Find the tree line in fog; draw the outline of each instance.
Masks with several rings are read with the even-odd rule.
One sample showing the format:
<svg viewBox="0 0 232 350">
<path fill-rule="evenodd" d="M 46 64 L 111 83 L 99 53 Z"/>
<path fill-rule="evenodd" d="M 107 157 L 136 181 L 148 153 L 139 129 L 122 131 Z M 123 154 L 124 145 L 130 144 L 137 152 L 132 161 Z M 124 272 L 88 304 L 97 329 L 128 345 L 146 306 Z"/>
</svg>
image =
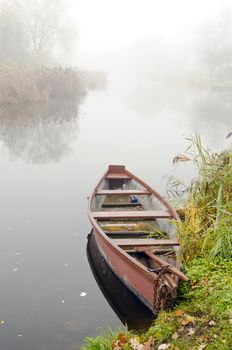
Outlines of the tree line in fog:
<svg viewBox="0 0 232 350">
<path fill-rule="evenodd" d="M 76 31 L 74 27 L 68 24 L 66 10 L 67 1 L 61 0 L 2 0 L 0 3 L 0 104 L 19 104 L 31 102 L 42 102 L 53 99 L 80 99 L 86 94 L 86 85 L 82 75 L 77 68 L 61 68 L 59 65 L 59 59 L 64 51 L 68 52 L 72 42 L 72 38 L 76 35 Z"/>
</svg>

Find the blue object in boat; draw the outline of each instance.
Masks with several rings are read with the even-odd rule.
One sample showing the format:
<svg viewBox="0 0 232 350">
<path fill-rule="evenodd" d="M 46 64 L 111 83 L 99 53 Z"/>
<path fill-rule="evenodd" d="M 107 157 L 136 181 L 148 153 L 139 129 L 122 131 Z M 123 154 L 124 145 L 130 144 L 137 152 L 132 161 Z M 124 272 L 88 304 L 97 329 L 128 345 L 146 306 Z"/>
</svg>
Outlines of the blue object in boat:
<svg viewBox="0 0 232 350">
<path fill-rule="evenodd" d="M 136 196 L 131 196 L 130 199 L 131 203 L 138 203 L 138 200 Z"/>
</svg>

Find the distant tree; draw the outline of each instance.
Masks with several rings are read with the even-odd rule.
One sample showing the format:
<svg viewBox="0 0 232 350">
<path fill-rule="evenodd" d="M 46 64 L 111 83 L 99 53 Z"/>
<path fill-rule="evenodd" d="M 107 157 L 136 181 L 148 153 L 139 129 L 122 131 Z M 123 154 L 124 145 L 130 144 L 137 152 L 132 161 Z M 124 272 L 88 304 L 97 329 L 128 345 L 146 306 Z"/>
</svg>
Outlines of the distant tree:
<svg viewBox="0 0 232 350">
<path fill-rule="evenodd" d="M 212 78 L 224 76 L 223 72 L 229 68 L 232 68 L 232 8 L 225 7 L 221 13 L 221 14 L 204 23 L 201 27 L 198 34 L 198 45 L 199 53 L 202 63 L 208 67 Z"/>
<path fill-rule="evenodd" d="M 17 7 L 15 7 L 11 1 L 3 1 L 0 5 L 0 61 L 5 62 L 25 63 L 28 60 L 27 47 L 26 33 L 18 11 Z"/>
<path fill-rule="evenodd" d="M 66 45 L 71 36 L 69 38 L 65 37 L 65 41 L 62 41 L 63 33 L 67 32 L 67 19 L 66 22 L 64 16 L 66 12 L 67 0 L 17 0 L 21 11 L 21 15 L 30 45 L 30 50 L 32 54 L 36 59 L 40 60 L 45 57 L 52 56 L 54 49 L 65 44 Z"/>
<path fill-rule="evenodd" d="M 76 40 L 76 32 L 74 26 L 68 22 L 69 18 L 66 14 L 69 7 L 69 0 L 0 0 L 0 61 L 4 61 L 15 62 L 19 64 L 32 63 L 38 63 L 42 64 L 51 63 L 54 59 L 55 55 L 61 57 L 64 51 L 70 53 L 73 41 Z"/>
</svg>

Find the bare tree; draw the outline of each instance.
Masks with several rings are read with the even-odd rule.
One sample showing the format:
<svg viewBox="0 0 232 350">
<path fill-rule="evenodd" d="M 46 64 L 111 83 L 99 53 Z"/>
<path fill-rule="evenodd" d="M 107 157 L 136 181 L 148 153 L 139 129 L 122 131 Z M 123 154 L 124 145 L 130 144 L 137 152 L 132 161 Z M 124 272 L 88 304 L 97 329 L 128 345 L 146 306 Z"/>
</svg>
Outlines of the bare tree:
<svg viewBox="0 0 232 350">
<path fill-rule="evenodd" d="M 25 63 L 28 59 L 27 51 L 27 47 L 26 34 L 21 20 L 19 14 L 17 7 L 15 7 L 11 1 L 2 1 L 0 4 L 0 61 L 5 62 Z"/>
<path fill-rule="evenodd" d="M 203 63 L 208 67 L 210 72 L 211 78 L 222 78 L 225 73 L 232 69 L 232 11 L 231 7 L 226 6 L 219 15 L 204 23 L 199 31 L 198 47 L 200 56 Z"/>
<path fill-rule="evenodd" d="M 37 58 L 41 58 L 42 54 L 49 51 L 52 51 L 53 48 L 57 39 L 57 35 L 60 28 L 60 18 L 62 11 L 62 5 L 61 1 L 53 0 L 45 1 L 47 0 L 19 0 L 18 3 L 20 8 L 23 21 L 28 34 L 32 52 Z"/>
</svg>

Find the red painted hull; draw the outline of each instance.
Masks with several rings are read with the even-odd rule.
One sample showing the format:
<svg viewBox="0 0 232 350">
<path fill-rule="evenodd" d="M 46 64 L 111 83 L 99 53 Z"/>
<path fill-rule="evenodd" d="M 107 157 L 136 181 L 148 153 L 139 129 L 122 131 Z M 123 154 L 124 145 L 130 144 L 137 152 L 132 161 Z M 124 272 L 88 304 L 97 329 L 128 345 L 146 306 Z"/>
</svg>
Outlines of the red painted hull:
<svg viewBox="0 0 232 350">
<path fill-rule="evenodd" d="M 95 227 L 93 230 L 96 240 L 99 249 L 105 260 L 112 270 L 135 295 L 150 309 L 153 311 L 153 292 L 154 278 L 151 273 L 148 272 L 143 265 L 133 262 L 131 258 L 121 249 L 115 246 L 109 241 L 105 239 L 101 232 Z"/>
</svg>

